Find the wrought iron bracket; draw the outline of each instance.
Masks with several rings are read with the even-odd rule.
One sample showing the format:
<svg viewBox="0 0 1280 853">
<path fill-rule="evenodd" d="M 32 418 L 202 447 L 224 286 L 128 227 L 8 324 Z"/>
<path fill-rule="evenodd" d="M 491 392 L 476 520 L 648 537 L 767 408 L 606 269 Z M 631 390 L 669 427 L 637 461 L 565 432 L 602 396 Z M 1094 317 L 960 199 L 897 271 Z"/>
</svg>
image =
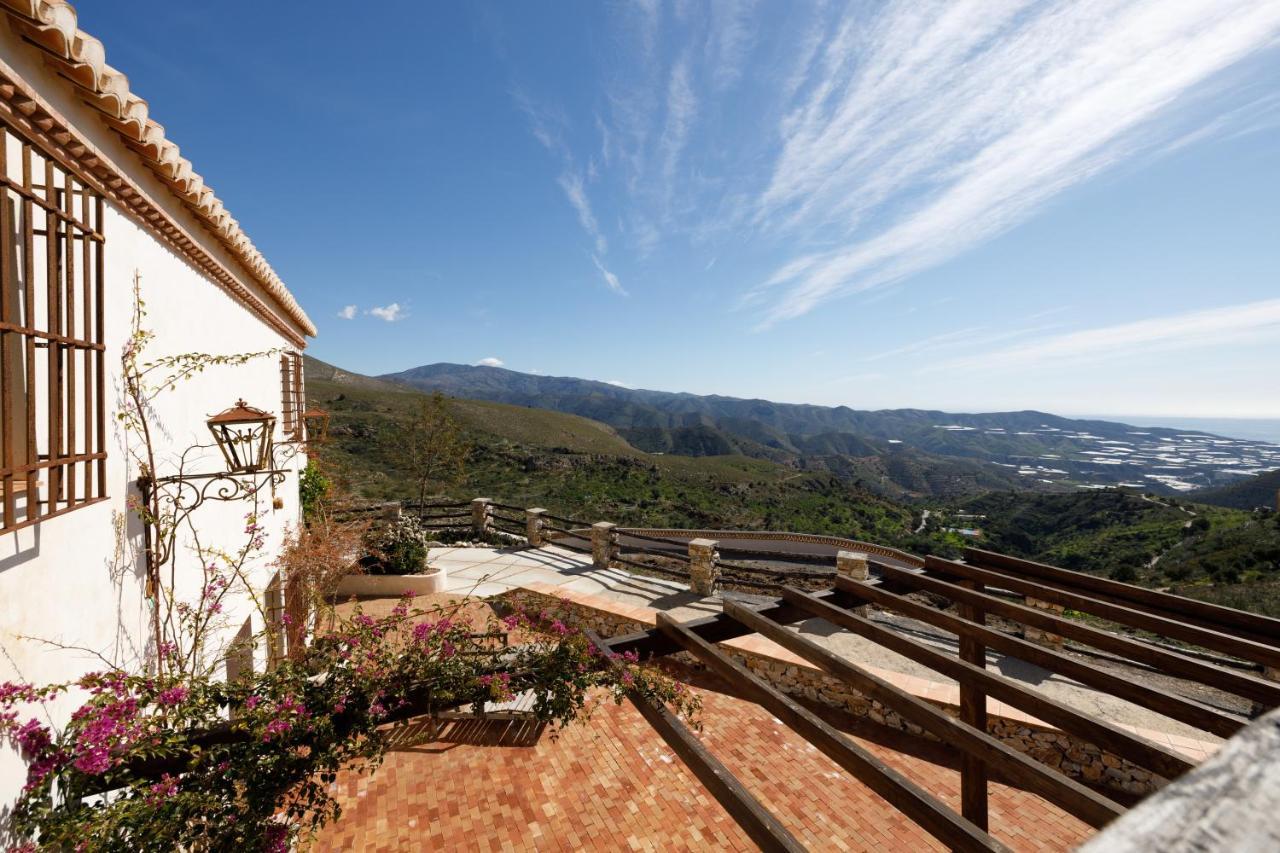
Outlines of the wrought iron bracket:
<svg viewBox="0 0 1280 853">
<path fill-rule="evenodd" d="M 289 471 L 281 469 L 270 469 L 255 472 L 237 473 L 222 472 L 202 474 L 185 474 L 156 478 L 139 477 L 137 484 L 145 499 L 150 496 L 151 490 L 161 486 L 178 486 L 165 500 L 176 511 L 191 512 L 207 500 L 230 501 L 250 498 L 269 485 L 272 489 L 283 483 Z"/>
</svg>

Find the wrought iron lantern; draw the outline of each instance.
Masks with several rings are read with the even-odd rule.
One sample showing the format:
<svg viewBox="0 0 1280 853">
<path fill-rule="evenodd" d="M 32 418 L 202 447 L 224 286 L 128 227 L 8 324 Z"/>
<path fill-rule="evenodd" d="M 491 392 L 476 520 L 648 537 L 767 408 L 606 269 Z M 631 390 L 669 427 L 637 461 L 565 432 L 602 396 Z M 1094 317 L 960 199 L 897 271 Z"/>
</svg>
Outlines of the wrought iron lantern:
<svg viewBox="0 0 1280 853">
<path fill-rule="evenodd" d="M 272 469 L 272 441 L 276 417 L 270 413 L 249 405 L 241 398 L 235 405 L 208 419 L 207 424 L 226 460 L 230 473 L 250 473 Z"/>
<path fill-rule="evenodd" d="M 308 446 L 323 444 L 327 439 L 330 416 L 327 411 L 314 407 L 305 411 L 301 416 L 303 420 L 305 441 Z"/>
</svg>

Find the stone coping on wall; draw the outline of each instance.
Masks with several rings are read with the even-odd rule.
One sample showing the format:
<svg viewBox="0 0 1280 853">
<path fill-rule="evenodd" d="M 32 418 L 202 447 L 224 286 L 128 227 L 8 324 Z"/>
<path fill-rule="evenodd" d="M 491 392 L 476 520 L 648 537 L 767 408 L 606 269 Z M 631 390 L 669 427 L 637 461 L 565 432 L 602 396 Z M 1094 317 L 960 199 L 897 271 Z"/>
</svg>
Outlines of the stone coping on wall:
<svg viewBox="0 0 1280 853">
<path fill-rule="evenodd" d="M 646 536 L 687 540 L 693 538 L 709 539 L 717 542 L 724 540 L 787 542 L 824 545 L 838 549 L 867 553 L 896 560 L 905 564 L 922 568 L 925 561 L 917 556 L 898 549 L 873 543 L 836 536 L 780 531 L 756 531 L 662 528 L 618 527 L 615 533 L 624 536 L 630 533 Z"/>
<path fill-rule="evenodd" d="M 658 609 L 636 605 L 551 584 L 534 581 L 520 583 L 519 588 L 536 594 L 566 601 L 617 619 L 655 627 Z M 937 705 L 959 709 L 959 687 L 953 683 L 938 682 L 858 662 L 858 666 L 913 695 Z M 783 664 L 821 673 L 821 669 L 758 633 L 729 640 L 719 644 L 723 647 Z M 1178 751 L 1197 763 L 1207 759 L 1219 749 L 1219 744 L 1116 722 L 1112 725 Z M 1056 727 L 992 697 L 987 697 L 988 716 L 1001 718 L 1017 725 L 1032 726 L 1042 730 L 1058 732 Z"/>
</svg>

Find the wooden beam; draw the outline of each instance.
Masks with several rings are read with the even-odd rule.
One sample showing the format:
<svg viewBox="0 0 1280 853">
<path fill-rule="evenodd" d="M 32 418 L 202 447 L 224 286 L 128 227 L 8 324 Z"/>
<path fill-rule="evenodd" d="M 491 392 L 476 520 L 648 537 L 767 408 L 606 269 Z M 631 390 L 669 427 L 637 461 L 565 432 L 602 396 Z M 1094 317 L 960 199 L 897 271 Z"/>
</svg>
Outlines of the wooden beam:
<svg viewBox="0 0 1280 853">
<path fill-rule="evenodd" d="M 662 612 L 657 613 L 657 629 L 677 646 L 691 653 L 716 673 L 732 682 L 781 721 L 932 835 L 956 850 L 1007 850 L 1005 846 L 947 807 L 944 803 L 850 740 L 837 730 L 730 659 L 708 641 Z"/>
<path fill-rule="evenodd" d="M 804 851 L 804 846 L 766 809 L 745 788 L 739 781 L 666 706 L 632 689 L 626 691 L 627 698 L 751 839 L 764 851 Z M 621 666 L 610 655 L 607 645 L 593 631 L 587 630 L 583 632 L 592 645 L 604 653 L 611 667 L 617 669 Z"/>
<path fill-rule="evenodd" d="M 973 756 L 965 756 L 962 762 L 961 787 L 962 813 L 977 825 L 988 828 L 988 778 L 987 767 Z M 986 695 L 979 680 L 960 680 L 960 714 L 963 721 L 981 732 L 987 732 L 987 718 Z M 986 669 L 986 647 L 972 635 L 961 635 L 959 639 L 959 654 L 961 659 L 977 668 Z M 960 616 L 985 626 L 986 615 L 984 610 L 971 604 L 963 604 L 958 609 Z M 973 583 L 972 588 L 980 592 L 984 589 L 980 583 Z"/>
<path fill-rule="evenodd" d="M 1110 579 L 974 548 L 965 548 L 963 554 L 966 563 L 1037 578 L 1056 587 L 1086 591 L 1095 598 L 1114 603 L 1146 608 L 1150 612 L 1175 618 L 1193 618 L 1217 629 L 1275 647 L 1280 648 L 1280 619 L 1188 598 Z"/>
<path fill-rule="evenodd" d="M 1142 629 L 1268 666 L 1280 668 L 1280 649 L 1199 626 L 1047 585 L 1037 580 L 1028 580 L 1000 571 L 970 565 L 929 555 L 926 559 L 926 573 L 939 572 L 1001 588 L 1087 613 L 1131 627 Z"/>
<path fill-rule="evenodd" d="M 680 652 L 684 648 L 656 628 L 625 635 L 620 635 L 606 640 L 610 650 L 617 653 L 633 652 L 643 659 L 663 656 Z M 752 633 L 739 623 L 720 613 L 682 623 L 684 627 L 698 636 L 713 643 L 719 643 Z M 779 598 L 774 598 L 757 611 L 785 624 L 807 618 L 803 612 Z M 838 591 L 827 590 L 815 593 L 819 598 L 830 599 L 839 603 L 847 603 L 851 600 Z"/>
<path fill-rule="evenodd" d="M 906 656 L 958 679 L 964 674 L 973 679 L 983 679 L 990 694 L 1055 726 L 1086 738 L 1098 746 L 1137 763 L 1167 778 L 1173 778 L 1192 768 L 1194 763 L 1181 754 L 1047 698 L 1017 681 L 969 665 L 916 643 L 917 648 L 885 636 L 879 642 Z M 1089 683 L 1072 672 L 1087 676 L 1092 672 L 1123 683 L 1121 679 L 1039 646 L 966 621 L 902 597 L 863 585 L 864 600 L 955 633 L 972 631 L 982 637 L 990 647 L 1048 669 L 1070 675 L 1083 683 Z M 853 622 L 841 626 L 856 630 Z M 836 618 L 839 613 L 823 615 Z M 920 654 L 920 649 L 933 655 Z"/>
<path fill-rule="evenodd" d="M 1043 797 L 1096 828 L 1104 825 L 1125 811 L 1120 805 L 1059 773 L 963 721 L 954 719 L 935 706 L 882 679 L 803 636 L 735 602 L 724 601 L 724 611 L 733 618 L 858 690 L 862 694 L 896 711 L 904 718 L 975 759 L 985 768 L 997 768 L 1011 782 Z M 986 799 L 985 784 L 981 795 Z"/>
<path fill-rule="evenodd" d="M 1280 685 L 1246 674 L 1211 665 L 1192 658 L 1090 627 L 1081 623 L 991 596 L 964 589 L 953 583 L 872 561 L 883 577 L 913 588 L 935 592 L 958 602 L 967 601 L 981 604 L 987 611 L 1009 619 L 1056 633 L 1093 647 L 1116 653 L 1166 672 L 1273 706 L 1280 704 Z"/>
<path fill-rule="evenodd" d="M 1037 665 L 1174 719 L 1223 737 L 1229 737 L 1245 724 L 1239 717 L 1170 692 L 1115 675 L 1066 655 L 997 631 L 986 628 L 888 592 L 881 586 L 837 580 L 836 589 L 810 593 L 812 599 L 843 607 L 856 606 L 859 602 L 868 601 L 943 628 L 961 636 L 970 630 L 990 648 Z M 671 654 L 681 650 L 655 628 L 605 640 L 612 651 L 635 652 L 643 658 Z M 698 635 L 713 642 L 721 642 L 750 633 L 722 613 L 683 623 Z M 812 615 L 784 600 L 775 600 L 756 611 L 786 625 L 808 618 Z M 1091 736 L 1102 746 L 1101 732 Z M 1091 722 L 1091 718 L 1080 717 L 1081 725 Z"/>
</svg>

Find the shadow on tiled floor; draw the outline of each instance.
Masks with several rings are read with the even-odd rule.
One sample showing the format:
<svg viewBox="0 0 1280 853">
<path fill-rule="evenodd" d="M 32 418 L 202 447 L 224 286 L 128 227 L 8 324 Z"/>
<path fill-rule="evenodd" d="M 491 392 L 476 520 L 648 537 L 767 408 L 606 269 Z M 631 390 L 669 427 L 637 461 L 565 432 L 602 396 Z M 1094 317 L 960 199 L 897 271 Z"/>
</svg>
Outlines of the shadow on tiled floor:
<svg viewBox="0 0 1280 853">
<path fill-rule="evenodd" d="M 440 752 L 442 745 L 461 744 L 486 747 L 536 747 L 547 725 L 532 718 L 514 719 L 484 719 L 442 720 L 437 723 L 439 733 L 433 734 L 431 720 L 419 717 L 406 725 L 397 727 L 391 735 L 391 752 Z"/>
</svg>

